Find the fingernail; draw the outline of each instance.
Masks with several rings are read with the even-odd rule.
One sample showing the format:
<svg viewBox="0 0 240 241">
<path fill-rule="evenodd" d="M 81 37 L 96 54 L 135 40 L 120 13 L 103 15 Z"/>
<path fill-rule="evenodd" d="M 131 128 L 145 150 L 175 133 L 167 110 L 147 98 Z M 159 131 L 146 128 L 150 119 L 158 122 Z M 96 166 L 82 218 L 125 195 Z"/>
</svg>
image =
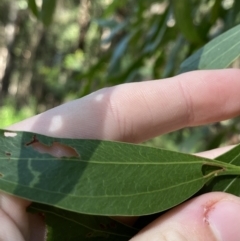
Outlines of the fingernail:
<svg viewBox="0 0 240 241">
<path fill-rule="evenodd" d="M 223 241 L 239 241 L 240 239 L 240 200 L 239 203 L 229 200 L 223 200 L 217 203 L 216 203 L 212 209 L 208 214 L 208 219 L 209 225 L 213 232 L 216 237 L 216 240 Z"/>
</svg>

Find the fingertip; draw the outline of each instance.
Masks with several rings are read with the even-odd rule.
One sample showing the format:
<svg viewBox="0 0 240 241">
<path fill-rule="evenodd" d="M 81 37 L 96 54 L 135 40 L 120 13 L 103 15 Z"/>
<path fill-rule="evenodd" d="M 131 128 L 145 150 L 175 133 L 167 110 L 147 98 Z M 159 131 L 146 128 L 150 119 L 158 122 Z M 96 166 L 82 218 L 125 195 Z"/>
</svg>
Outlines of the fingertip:
<svg viewBox="0 0 240 241">
<path fill-rule="evenodd" d="M 0 224 L 1 222 L 0 231 L 0 240 L 9 241 L 16 240 L 20 241 L 24 241 L 25 239 L 25 238 L 21 232 L 19 228 L 11 218 L 1 209 L 0 210 Z"/>
<path fill-rule="evenodd" d="M 154 240 L 174 240 L 178 241 L 183 240 L 206 241 L 214 241 L 218 240 L 225 241 L 236 241 L 240 240 L 240 231 L 239 226 L 240 220 L 240 199 L 230 194 L 216 192 L 202 195 L 191 200 L 175 208 L 163 215 L 138 233 L 131 241 Z"/>
<path fill-rule="evenodd" d="M 239 241 L 240 239 L 240 231 L 239 227 L 240 221 L 240 199 L 236 200 L 228 199 L 223 199 L 214 205 L 212 209 L 209 211 L 208 215 L 207 220 L 211 229 L 217 240 L 221 240 L 226 241 L 230 240 L 233 241 Z"/>
</svg>

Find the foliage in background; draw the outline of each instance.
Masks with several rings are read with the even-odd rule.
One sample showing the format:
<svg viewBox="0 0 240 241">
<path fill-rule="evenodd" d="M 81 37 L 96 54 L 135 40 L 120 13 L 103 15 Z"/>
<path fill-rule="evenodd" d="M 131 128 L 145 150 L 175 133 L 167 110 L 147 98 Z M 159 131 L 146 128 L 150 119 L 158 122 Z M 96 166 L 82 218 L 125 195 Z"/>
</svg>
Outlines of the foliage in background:
<svg viewBox="0 0 240 241">
<path fill-rule="evenodd" d="M 0 128 L 30 115 L 24 109 L 31 110 L 30 114 L 38 113 L 67 101 L 83 96 L 97 89 L 122 83 L 169 77 L 179 73 L 181 62 L 212 39 L 240 22 L 240 1 L 235 0 L 157 0 L 145 0 L 141 1 L 133 0 L 64 1 L 60 0 L 51 1 L 43 0 L 41 6 L 40 1 L 26 0 L 2 0 L 0 4 L 0 38 L 0 108 Z M 182 151 L 197 151 L 217 147 L 222 143 L 233 144 L 239 141 L 239 135 L 234 134 L 239 132 L 240 127 L 236 119 L 230 121 L 193 129 L 189 128 L 154 139 L 149 144 Z M 6 117 L 6 113 L 12 113 L 12 119 Z M 239 68 L 239 59 L 233 65 Z"/>
</svg>

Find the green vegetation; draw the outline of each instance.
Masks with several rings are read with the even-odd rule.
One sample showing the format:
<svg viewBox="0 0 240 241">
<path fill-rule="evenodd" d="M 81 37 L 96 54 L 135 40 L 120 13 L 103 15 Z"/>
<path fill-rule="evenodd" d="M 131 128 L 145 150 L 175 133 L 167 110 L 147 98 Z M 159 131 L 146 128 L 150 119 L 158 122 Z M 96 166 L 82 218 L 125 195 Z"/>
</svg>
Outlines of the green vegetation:
<svg viewBox="0 0 240 241">
<path fill-rule="evenodd" d="M 157 1 L 149 0 L 138 1 L 130 0 L 67 1 L 61 0 L 49 1 L 43 0 L 42 7 L 40 1 L 28 0 L 2 0 L 0 4 L 0 113 L 0 127 L 4 127 L 27 117 L 41 112 L 67 101 L 81 97 L 97 89 L 122 83 L 169 77 L 178 74 L 180 70 L 180 65 L 185 59 L 218 35 L 240 23 L 240 2 L 236 0 L 181 0 L 161 0 Z M 192 129 L 188 128 L 153 140 L 146 144 L 187 152 L 199 151 L 217 147 L 221 144 L 233 144 L 239 141 L 238 134 L 240 127 L 236 120 L 214 124 L 210 126 Z M 236 59 L 232 66 L 239 67 L 239 59 Z"/>
<path fill-rule="evenodd" d="M 235 0 L 142 0 L 100 0 L 96 1 L 84 0 L 78 1 L 50 0 L 1 0 L 0 8 L 0 128 L 51 108 L 67 101 L 82 97 L 99 88 L 130 82 L 171 77 L 179 73 L 193 70 L 234 67 L 240 67 L 240 1 Z M 98 240 L 129 240 L 138 230 L 139 226 L 129 227 L 112 220 L 106 215 L 150 215 L 142 218 L 146 224 L 151 220 L 151 214 L 166 210 L 195 195 L 211 191 L 224 191 L 239 196 L 240 178 L 239 179 L 240 145 L 214 160 L 171 151 L 193 152 L 215 148 L 225 144 L 235 144 L 239 142 L 239 118 L 203 127 L 188 128 L 150 140 L 142 146 L 124 143 L 95 140 L 74 140 L 53 138 L 26 132 L 18 132 L 16 136 L 6 137 L 4 131 L 0 131 L 1 163 L 0 181 L 1 190 L 37 202 L 29 207 L 29 211 L 44 213 L 48 231 L 47 240 L 87 240 L 91 238 Z M 55 158 L 47 153 L 42 154 L 30 147 L 29 140 L 37 140 L 40 146 L 56 142 L 74 149 L 76 156 Z M 153 148 L 146 145 L 162 147 L 172 151 Z M 63 179 L 71 173 L 71 178 Z"/>
</svg>

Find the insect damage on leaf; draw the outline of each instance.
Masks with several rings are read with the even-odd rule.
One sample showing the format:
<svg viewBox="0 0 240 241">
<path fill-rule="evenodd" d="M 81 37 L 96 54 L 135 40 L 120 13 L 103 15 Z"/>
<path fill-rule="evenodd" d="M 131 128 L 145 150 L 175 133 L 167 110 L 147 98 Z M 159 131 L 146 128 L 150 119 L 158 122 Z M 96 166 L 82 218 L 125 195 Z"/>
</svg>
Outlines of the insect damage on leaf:
<svg viewBox="0 0 240 241">
<path fill-rule="evenodd" d="M 28 148 L 28 146 L 32 147 L 35 151 L 37 151 L 42 154 L 45 153 L 51 155 L 51 156 L 60 158 L 63 157 L 80 157 L 79 153 L 73 148 L 67 145 L 57 142 L 52 142 L 52 144 L 51 145 L 47 145 L 42 143 L 38 140 L 36 135 L 34 135 L 31 141 L 30 141 L 25 144 Z"/>
<path fill-rule="evenodd" d="M 9 138 L 9 137 L 12 138 L 17 136 L 17 134 L 18 133 L 9 131 L 6 131 L 2 132 L 3 136 Z M 5 151 L 5 154 L 8 158 L 9 161 L 11 159 L 11 155 L 12 155 L 10 151 Z M 2 174 L 1 173 L 0 177 L 4 176 Z"/>
<path fill-rule="evenodd" d="M 5 154 L 8 158 L 9 161 L 11 158 L 11 153 L 9 152 L 5 152 Z"/>
<path fill-rule="evenodd" d="M 43 136 L 39 134 L 26 132 L 17 132 L 17 137 L 4 137 L 5 129 L 0 136 L 0 159 L 2 159 L 0 170 L 4 175 L 0 183 L 0 189 L 9 193 L 37 202 L 60 207 L 67 210 L 85 214 L 115 216 L 137 216 L 150 214 L 166 210 L 184 201 L 196 193 L 208 182 L 216 176 L 229 175 L 239 175 L 240 171 L 239 167 L 229 163 L 223 162 L 171 151 L 138 145 L 100 140 L 70 139 Z M 6 152 L 11 153 L 10 159 L 15 161 L 7 161 L 9 157 Z M 140 200 L 141 204 L 136 205 Z M 103 231 L 104 226 L 99 230 Z M 85 234 L 92 230 L 87 230 Z"/>
</svg>

